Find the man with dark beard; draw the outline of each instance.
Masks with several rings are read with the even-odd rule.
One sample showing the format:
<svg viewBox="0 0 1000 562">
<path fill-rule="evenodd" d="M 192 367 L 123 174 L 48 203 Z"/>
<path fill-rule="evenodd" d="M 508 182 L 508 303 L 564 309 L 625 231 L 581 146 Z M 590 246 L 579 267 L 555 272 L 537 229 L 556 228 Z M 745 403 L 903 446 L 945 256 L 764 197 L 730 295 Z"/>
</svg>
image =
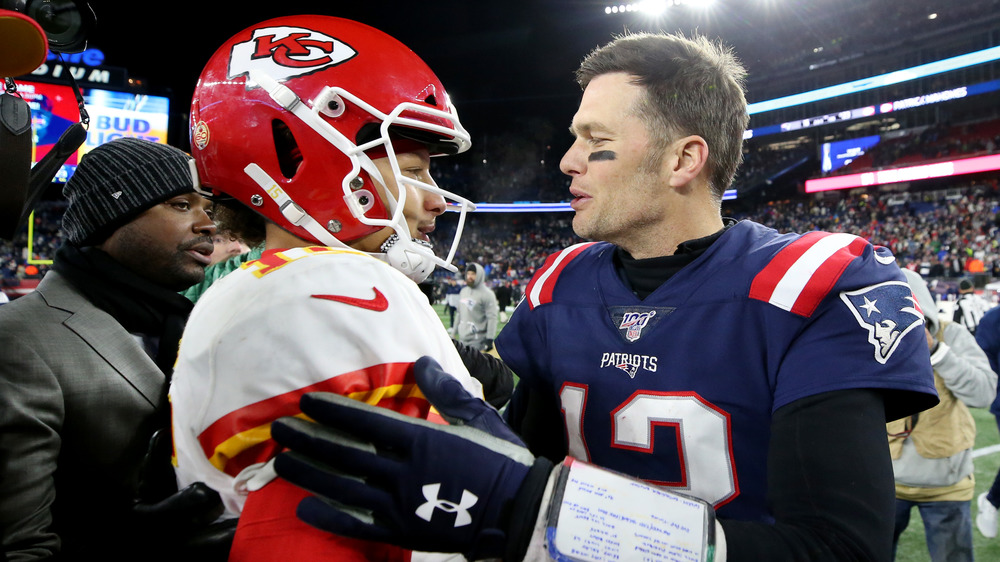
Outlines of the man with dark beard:
<svg viewBox="0 0 1000 562">
<path fill-rule="evenodd" d="M 88 151 L 64 189 L 68 204 L 62 223 L 67 242 L 57 253 L 52 268 L 35 291 L 4 307 L 0 316 L 0 344 L 5 358 L 0 367 L 0 448 L 5 454 L 0 470 L 0 527 L 8 561 L 48 558 L 117 560 L 166 556 L 176 543 L 175 532 L 190 538 L 201 515 L 212 521 L 221 507 L 218 496 L 199 484 L 177 493 L 169 461 L 169 439 L 164 431 L 161 447 L 154 447 L 153 433 L 170 425 L 166 391 L 184 324 L 192 304 L 177 292 L 201 280 L 213 249 L 214 224 L 209 201 L 196 193 L 197 176 L 187 154 L 170 146 L 132 138 L 120 138 Z"/>
</svg>

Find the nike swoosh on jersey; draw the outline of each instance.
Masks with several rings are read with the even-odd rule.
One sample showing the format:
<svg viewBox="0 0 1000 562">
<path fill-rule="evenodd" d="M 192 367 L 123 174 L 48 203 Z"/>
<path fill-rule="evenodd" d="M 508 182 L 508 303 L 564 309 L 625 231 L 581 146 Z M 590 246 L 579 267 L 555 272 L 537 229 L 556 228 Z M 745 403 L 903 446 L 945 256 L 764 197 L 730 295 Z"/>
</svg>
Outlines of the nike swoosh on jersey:
<svg viewBox="0 0 1000 562">
<path fill-rule="evenodd" d="M 371 299 L 365 299 L 340 295 L 318 294 L 310 295 L 315 298 L 339 302 L 369 310 L 380 312 L 387 310 L 389 303 L 385 296 L 376 288 L 372 286 L 375 296 Z"/>
</svg>

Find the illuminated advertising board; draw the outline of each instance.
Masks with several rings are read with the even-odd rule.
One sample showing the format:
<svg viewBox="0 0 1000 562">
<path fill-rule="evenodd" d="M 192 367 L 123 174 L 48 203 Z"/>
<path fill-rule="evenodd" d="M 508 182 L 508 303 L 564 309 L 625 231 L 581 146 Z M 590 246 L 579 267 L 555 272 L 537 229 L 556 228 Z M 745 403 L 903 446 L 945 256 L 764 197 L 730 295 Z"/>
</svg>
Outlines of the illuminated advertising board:
<svg viewBox="0 0 1000 562">
<path fill-rule="evenodd" d="M 91 119 L 91 125 L 84 148 L 84 152 L 101 144 L 122 136 L 135 137 L 166 144 L 169 112 L 169 103 L 168 98 L 156 96 L 142 95 L 95 89 L 89 89 L 84 91 L 87 110 Z"/>
<path fill-rule="evenodd" d="M 1000 90 L 1000 80 L 989 81 L 908 98 L 884 102 L 874 106 L 868 106 L 776 124 L 762 126 L 747 130 L 744 134 L 744 139 L 757 138 L 768 135 L 792 131 L 863 118 L 939 103 L 960 99 L 981 94 L 994 92 Z"/>
<path fill-rule="evenodd" d="M 67 128 L 80 120 L 77 100 L 71 87 L 63 85 L 17 82 L 17 91 L 30 108 L 32 120 L 32 166 L 50 151 Z M 75 168 L 79 154 L 75 154 L 70 156 L 62 170 L 57 175 L 57 180 L 64 182 L 67 178 L 64 170 Z"/>
<path fill-rule="evenodd" d="M 855 159 L 862 155 L 870 148 L 880 142 L 881 138 L 878 134 L 870 136 L 821 144 L 821 169 L 824 173 L 828 173 L 850 163 Z"/>
<path fill-rule="evenodd" d="M 1000 60 L 1000 45 L 985 49 L 925 64 L 870 77 L 774 99 L 748 104 L 748 111 L 750 115 L 838 97 L 859 92 L 880 88 L 959 69 Z"/>
<path fill-rule="evenodd" d="M 124 136 L 136 137 L 166 144 L 169 116 L 169 99 L 165 97 L 130 93 L 93 88 L 82 88 L 84 105 L 91 120 L 84 145 L 66 161 L 54 178 L 58 182 L 65 182 L 73 174 L 80 157 L 93 148 L 116 138 Z M 69 126 L 80 120 L 76 97 L 71 87 L 64 85 L 17 81 L 18 92 L 29 105 L 32 115 L 33 139 L 33 153 L 32 164 L 36 163 L 50 151 L 61 135 Z"/>
<path fill-rule="evenodd" d="M 825 191 L 916 181 L 926 179 L 956 176 L 982 172 L 1000 170 L 1000 154 L 990 155 L 914 166 L 814 179 L 805 181 L 805 192 L 810 193 Z"/>
</svg>

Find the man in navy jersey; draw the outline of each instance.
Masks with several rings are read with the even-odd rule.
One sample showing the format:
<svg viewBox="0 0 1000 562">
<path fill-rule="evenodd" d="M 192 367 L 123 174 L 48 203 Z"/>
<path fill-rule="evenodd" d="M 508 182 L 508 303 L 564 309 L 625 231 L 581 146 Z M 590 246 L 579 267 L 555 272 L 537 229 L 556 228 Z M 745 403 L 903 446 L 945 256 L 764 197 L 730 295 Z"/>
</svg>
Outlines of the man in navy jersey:
<svg viewBox="0 0 1000 562">
<path fill-rule="evenodd" d="M 276 423 L 276 438 L 296 451 L 277 471 L 322 496 L 370 511 L 375 522 L 347 524 L 341 508 L 301 504 L 299 515 L 334 532 L 365 534 L 452 551 L 502 535 L 505 549 L 487 552 L 507 558 L 599 559 L 620 545 L 600 528 L 573 526 L 573 537 L 559 539 L 566 512 L 588 509 L 619 534 L 637 519 L 632 513 L 664 505 L 658 525 L 639 524 L 635 536 L 654 538 L 619 555 L 630 560 L 639 550 L 650 560 L 668 556 L 649 544 L 681 548 L 672 533 L 655 534 L 679 520 L 658 488 L 648 487 L 645 499 L 587 499 L 566 484 L 594 478 L 600 490 L 612 489 L 603 476 L 571 472 L 584 463 L 705 501 L 715 516 L 697 560 L 891 560 L 895 487 L 884 423 L 925 409 L 937 403 L 921 312 L 891 252 L 854 235 L 825 233 L 781 234 L 755 222 L 724 219 L 721 200 L 740 163 L 742 135 L 748 124 L 743 68 L 731 51 L 704 38 L 632 33 L 588 54 L 576 74 L 584 96 L 569 128 L 575 139 L 559 166 L 570 177 L 575 233 L 589 241 L 552 255 L 528 285 L 524 298 L 495 342 L 498 353 L 520 379 L 505 417 L 532 455 L 527 460 L 498 446 L 475 448 L 477 434 L 460 427 L 446 436 L 401 420 L 338 418 L 338 404 L 320 397 L 307 413 L 340 431 L 349 423 L 374 429 L 347 429 L 376 450 L 382 461 L 343 457 L 342 436 L 323 435 L 312 423 Z M 390 490 L 391 504 L 378 496 L 360 499 L 317 484 L 315 468 L 317 460 L 368 479 L 364 485 L 384 491 L 378 480 L 426 485 L 417 501 L 410 490 Z M 418 461 L 439 451 L 460 452 L 464 472 Z M 457 421 L 513 442 L 517 439 L 467 410 Z M 454 528 L 474 528 L 464 535 L 446 525 L 431 529 L 446 512 L 456 514 Z M 535 523 L 530 532 L 517 525 L 525 513 Z M 408 458 L 401 467 L 386 468 L 387 458 Z M 395 431 L 418 446 L 390 442 Z M 446 416 L 450 405 L 426 393 Z"/>
</svg>

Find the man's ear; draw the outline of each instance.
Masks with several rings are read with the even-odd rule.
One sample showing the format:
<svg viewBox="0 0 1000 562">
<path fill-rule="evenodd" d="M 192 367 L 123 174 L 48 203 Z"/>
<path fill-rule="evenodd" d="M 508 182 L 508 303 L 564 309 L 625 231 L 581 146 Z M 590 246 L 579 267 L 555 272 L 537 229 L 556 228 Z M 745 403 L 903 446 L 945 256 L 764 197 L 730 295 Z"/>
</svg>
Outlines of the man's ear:
<svg viewBox="0 0 1000 562">
<path fill-rule="evenodd" d="M 706 168 L 709 155 L 709 149 L 706 142 L 700 135 L 690 135 L 677 140 L 668 149 L 670 157 L 664 159 L 664 163 L 669 166 L 670 186 L 679 187 L 689 184 Z"/>
</svg>

